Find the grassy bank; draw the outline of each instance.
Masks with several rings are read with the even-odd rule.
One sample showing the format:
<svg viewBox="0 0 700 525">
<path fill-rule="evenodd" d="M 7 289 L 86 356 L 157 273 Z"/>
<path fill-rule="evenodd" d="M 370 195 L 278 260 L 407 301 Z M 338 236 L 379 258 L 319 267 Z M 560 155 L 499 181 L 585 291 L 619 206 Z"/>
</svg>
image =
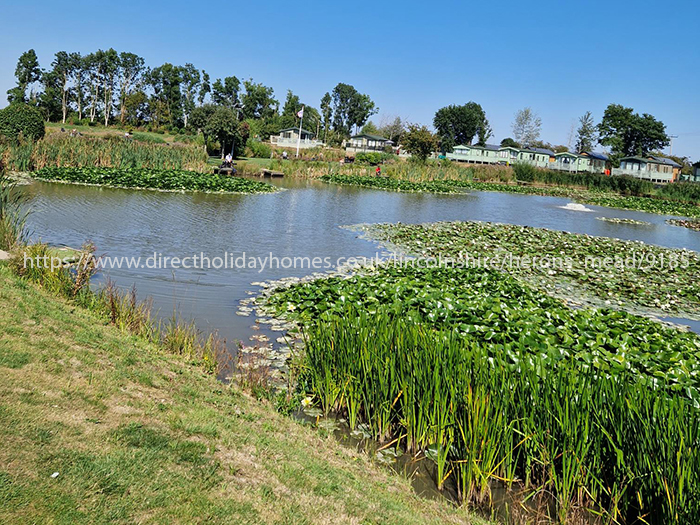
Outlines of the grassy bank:
<svg viewBox="0 0 700 525">
<path fill-rule="evenodd" d="M 243 178 L 180 170 L 169 169 L 137 168 L 68 168 L 48 167 L 37 171 L 32 176 L 40 180 L 99 185 L 127 188 L 142 188 L 175 191 L 192 191 L 246 193 L 267 193 L 276 191 L 274 187 L 268 184 Z"/>
<path fill-rule="evenodd" d="M 0 519 L 4 523 L 145 523 L 468 523 L 466 512 L 414 497 L 408 483 L 369 464 L 367 457 L 338 446 L 333 438 L 325 437 L 288 419 L 176 357 L 169 356 L 153 344 L 107 325 L 103 319 L 39 290 L 0 265 L 0 368 L 4 377 L 0 388 L 0 435 L 5 445 L 0 452 Z"/>
<path fill-rule="evenodd" d="M 159 144 L 142 142 L 118 136 L 81 136 L 72 137 L 65 134 L 52 134 L 34 143 L 20 143 L 0 142 L 0 160 L 6 169 L 13 171 L 32 171 L 47 167 L 107 167 L 130 168 L 179 169 L 210 172 L 207 163 L 207 155 L 201 146 L 176 144 Z"/>
</svg>

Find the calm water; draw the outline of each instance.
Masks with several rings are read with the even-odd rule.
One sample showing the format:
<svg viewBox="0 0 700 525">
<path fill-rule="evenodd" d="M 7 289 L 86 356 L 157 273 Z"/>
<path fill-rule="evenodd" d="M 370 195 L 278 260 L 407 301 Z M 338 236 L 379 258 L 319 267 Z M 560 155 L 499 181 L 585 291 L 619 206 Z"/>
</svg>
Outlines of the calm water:
<svg viewBox="0 0 700 525">
<path fill-rule="evenodd" d="M 281 179 L 272 182 L 287 189 L 273 195 L 229 195 L 183 194 L 87 187 L 37 182 L 28 187 L 33 197 L 33 211 L 29 222 L 35 238 L 51 243 L 78 247 L 86 240 L 93 240 L 99 254 L 148 258 L 155 254 L 183 257 L 202 253 L 211 258 L 225 255 L 253 257 L 329 257 L 334 262 L 338 257 L 357 256 L 373 257 L 378 247 L 339 226 L 363 223 L 392 222 L 414 223 L 451 220 L 477 220 L 510 223 L 647 242 L 668 247 L 700 250 L 700 233 L 666 224 L 664 216 L 591 206 L 592 213 L 562 209 L 569 199 L 488 192 L 475 192 L 465 195 L 441 195 L 397 193 L 303 181 Z M 229 341 L 248 340 L 254 318 L 236 316 L 238 301 L 250 296 L 245 292 L 258 289 L 252 282 L 311 274 L 315 270 L 274 268 L 260 272 L 259 267 L 246 269 L 113 269 L 106 273 L 123 288 L 135 285 L 140 297 L 151 296 L 157 309 L 168 317 L 176 307 L 185 317 L 193 317 L 203 330 L 215 330 Z M 628 218 L 650 222 L 650 226 L 619 225 L 597 220 L 598 216 Z"/>
</svg>

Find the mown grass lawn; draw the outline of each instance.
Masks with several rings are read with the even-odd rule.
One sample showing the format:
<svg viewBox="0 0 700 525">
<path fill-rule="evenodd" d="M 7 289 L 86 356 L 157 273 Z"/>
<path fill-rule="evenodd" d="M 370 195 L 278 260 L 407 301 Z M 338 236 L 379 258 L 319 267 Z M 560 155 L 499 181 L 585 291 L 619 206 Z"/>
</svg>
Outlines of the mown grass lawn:
<svg viewBox="0 0 700 525">
<path fill-rule="evenodd" d="M 14 276 L 0 264 L 0 441 L 0 523 L 397 523 L 475 523 L 467 511 L 416 497 L 407 481 L 372 464 L 367 456 L 342 447 L 329 437 L 276 413 L 272 408 L 222 384 L 186 362 L 164 354 L 146 341 L 124 334 L 92 314 L 50 296 Z"/>
</svg>

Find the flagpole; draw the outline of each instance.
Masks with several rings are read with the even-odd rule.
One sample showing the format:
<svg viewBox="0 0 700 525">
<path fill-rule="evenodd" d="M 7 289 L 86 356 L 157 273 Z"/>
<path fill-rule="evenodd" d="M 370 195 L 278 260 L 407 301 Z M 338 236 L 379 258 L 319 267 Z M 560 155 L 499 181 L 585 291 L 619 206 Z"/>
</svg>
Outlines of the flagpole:
<svg viewBox="0 0 700 525">
<path fill-rule="evenodd" d="M 302 125 L 303 121 L 304 110 L 304 106 L 302 106 L 300 121 L 298 137 L 296 152 L 296 157 L 300 156 L 299 155 L 300 144 L 301 138 Z"/>
</svg>

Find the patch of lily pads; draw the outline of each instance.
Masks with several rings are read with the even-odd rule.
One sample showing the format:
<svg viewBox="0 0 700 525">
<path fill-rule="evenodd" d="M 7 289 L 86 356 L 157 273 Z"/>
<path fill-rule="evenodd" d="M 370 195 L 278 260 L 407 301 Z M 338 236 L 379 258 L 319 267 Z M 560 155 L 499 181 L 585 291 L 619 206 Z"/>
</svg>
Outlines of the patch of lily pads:
<svg viewBox="0 0 700 525">
<path fill-rule="evenodd" d="M 474 222 L 442 222 L 429 224 L 393 224 L 361 225 L 352 228 L 364 232 L 365 237 L 377 241 L 398 252 L 424 258 L 453 259 L 464 264 L 479 264 L 505 272 L 550 294 L 564 299 L 576 306 L 614 307 L 637 313 L 664 316 L 669 314 L 694 319 L 700 319 L 700 254 L 686 249 L 678 250 L 663 248 L 636 241 L 628 241 L 514 225 Z"/>
<path fill-rule="evenodd" d="M 671 225 L 683 227 L 696 231 L 700 231 L 700 220 L 696 219 L 697 220 L 673 219 L 668 219 L 666 222 Z"/>
<path fill-rule="evenodd" d="M 600 217 L 596 217 L 595 219 L 614 224 L 634 225 L 643 226 L 650 226 L 653 224 L 646 221 L 642 221 L 629 218 Z"/>
</svg>

